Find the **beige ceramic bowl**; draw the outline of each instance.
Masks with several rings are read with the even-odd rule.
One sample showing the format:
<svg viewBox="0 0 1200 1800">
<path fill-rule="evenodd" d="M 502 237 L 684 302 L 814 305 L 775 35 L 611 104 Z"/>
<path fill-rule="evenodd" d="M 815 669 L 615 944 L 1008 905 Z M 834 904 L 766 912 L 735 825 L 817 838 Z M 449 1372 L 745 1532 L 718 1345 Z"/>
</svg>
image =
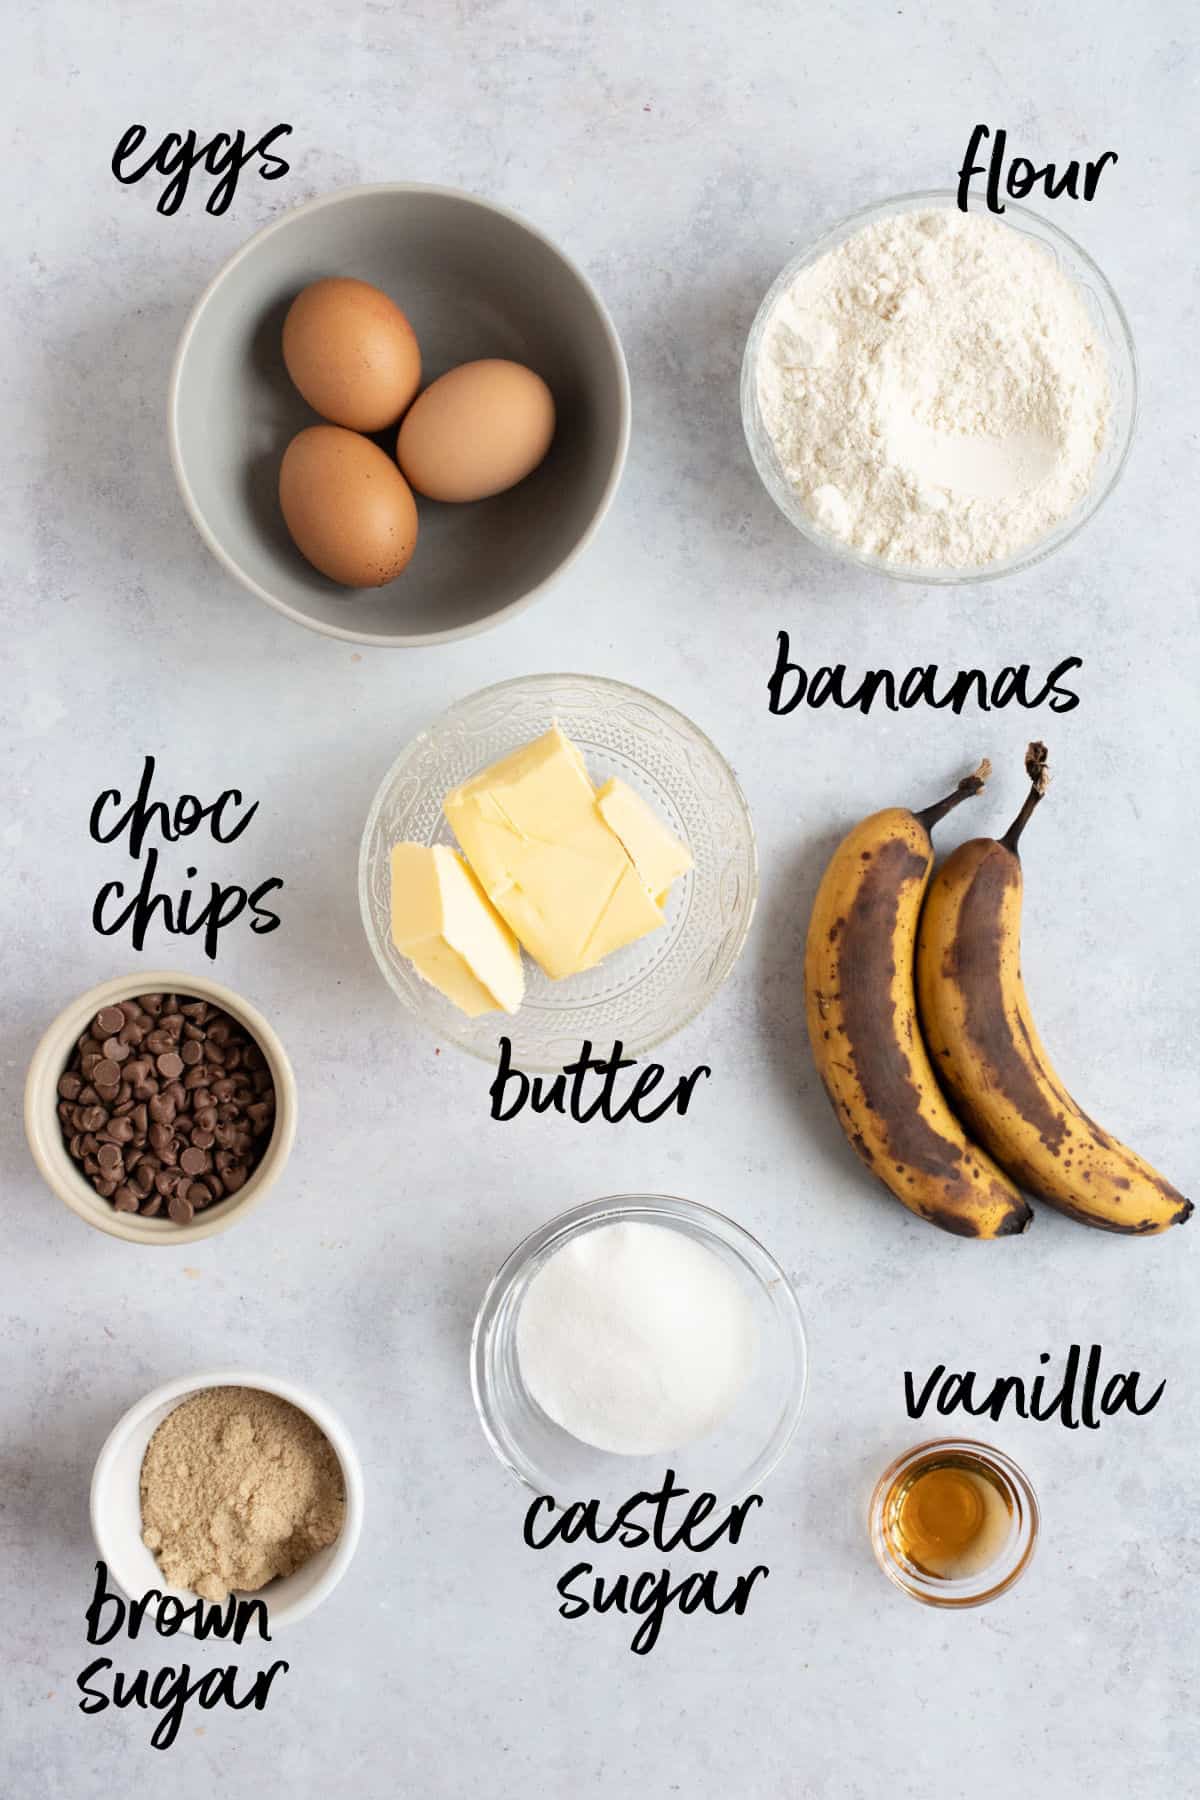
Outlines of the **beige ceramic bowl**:
<svg viewBox="0 0 1200 1800">
<path fill-rule="evenodd" d="M 284 1168 L 294 1140 L 297 1106 L 295 1079 L 283 1045 L 266 1019 L 234 991 L 210 979 L 176 971 L 148 971 L 109 980 L 85 992 L 61 1012 L 44 1034 L 31 1061 L 25 1088 L 25 1129 L 32 1155 L 46 1183 L 76 1214 L 98 1229 L 132 1243 L 176 1247 L 221 1232 L 259 1202 Z M 121 1213 L 99 1195 L 67 1151 L 57 1114 L 58 1081 L 86 1024 L 101 1007 L 149 992 L 179 993 L 212 1002 L 227 1011 L 251 1033 L 265 1056 L 276 1091 L 275 1127 L 264 1156 L 241 1190 L 204 1210 L 185 1226 L 164 1218 Z"/>
</svg>

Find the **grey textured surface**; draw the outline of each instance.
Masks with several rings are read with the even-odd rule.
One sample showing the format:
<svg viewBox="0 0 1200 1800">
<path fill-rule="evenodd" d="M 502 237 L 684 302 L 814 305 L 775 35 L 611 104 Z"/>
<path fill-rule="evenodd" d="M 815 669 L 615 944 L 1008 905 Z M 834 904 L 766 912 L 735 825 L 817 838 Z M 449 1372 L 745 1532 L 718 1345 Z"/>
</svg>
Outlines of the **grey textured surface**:
<svg viewBox="0 0 1200 1800">
<path fill-rule="evenodd" d="M 1028 839 L 1026 974 L 1043 1031 L 1084 1102 L 1186 1186 L 1195 1181 L 1194 856 L 1185 795 L 1195 784 L 1195 426 L 1192 12 L 1175 0 L 1077 15 L 991 5 L 635 7 L 497 5 L 94 6 L 33 4 L 9 31 L 2 520 L 6 744 L 2 1158 L 9 1230 L 1 1266 L 0 1551 L 5 1561 L 0 1789 L 24 1796 L 336 1794 L 770 1797 L 1170 1800 L 1194 1790 L 1196 1227 L 1141 1244 L 1092 1234 L 1043 1211 L 1025 1240 L 979 1247 L 935 1235 L 871 1188 L 849 1156 L 808 1070 L 799 993 L 803 918 L 824 857 L 840 829 L 877 804 L 931 798 L 985 750 L 999 773 L 971 828 L 993 829 L 1015 809 L 1030 728 L 1049 738 L 1058 780 Z M 290 626 L 226 579 L 193 533 L 171 483 L 162 418 L 169 356 L 192 299 L 229 251 L 278 210 L 341 184 L 388 177 L 458 183 L 524 211 L 588 270 L 611 306 L 630 360 L 636 426 L 624 485 L 597 543 L 550 598 L 493 636 L 418 654 L 360 651 Z M 707 729 L 736 767 L 756 814 L 764 892 L 744 961 L 713 1007 L 664 1052 L 673 1072 L 710 1060 L 715 1073 L 686 1120 L 586 1129 L 555 1117 L 488 1123 L 485 1069 L 414 1032 L 371 964 L 354 905 L 356 843 L 373 788 L 405 739 L 451 700 L 493 679 L 566 666 L 652 688 Z M 1119 150 L 1094 203 L 1054 211 L 1104 267 L 1131 316 L 1143 363 L 1142 431 L 1122 487 L 1087 532 L 1049 562 L 996 588 L 903 590 L 828 562 L 791 533 L 757 483 L 738 434 L 736 379 L 744 334 L 770 278 L 813 232 L 873 197 L 947 181 L 978 118 L 1039 159 Z M 672 1618 L 650 1658 L 631 1657 L 622 1619 L 559 1620 L 552 1591 L 568 1557 L 520 1546 L 521 1497 L 483 1445 L 465 1380 L 469 1323 L 488 1275 L 523 1232 L 570 1201 L 633 1187 L 681 1192 L 732 1212 L 793 1272 L 812 1332 L 812 1391 L 802 1434 L 729 1568 L 771 1565 L 745 1619 Z M 139 1252 L 87 1230 L 39 1187 L 19 1134 L 20 1082 L 37 1033 L 68 996 L 137 959 L 88 924 L 95 889 L 133 866 L 87 839 L 87 808 L 101 785 L 129 786 L 152 750 L 167 792 L 239 786 L 261 803 L 251 830 L 227 851 L 198 840 L 163 852 L 163 883 L 284 877 L 281 931 L 224 933 L 215 972 L 268 1010 L 292 1053 L 304 1101 L 296 1154 L 280 1190 L 232 1234 L 177 1252 Z M 323 1392 L 355 1431 L 369 1486 L 362 1548 L 336 1596 L 279 1644 L 292 1666 L 265 1712 L 189 1715 L 174 1750 L 151 1751 L 147 1715 L 76 1710 L 91 1562 L 85 1498 L 94 1453 L 116 1414 L 152 1384 L 190 1369 L 232 1362 L 279 1368 Z M 912 1606 L 875 1571 L 862 1522 L 872 1476 L 920 1431 L 903 1417 L 902 1371 L 936 1364 L 1028 1374 L 1076 1340 L 1168 1384 L 1158 1411 L 1089 1433 L 1016 1420 L 987 1430 L 1026 1466 L 1044 1501 L 1043 1545 L 1029 1577 L 994 1608 L 952 1617 Z M 780 626 L 811 664 L 1047 667 L 1078 653 L 1082 704 L 1069 715 L 766 713 L 766 683 Z M 155 213 L 152 183 L 119 187 L 108 160 L 124 127 L 259 131 L 289 119 L 291 174 L 267 185 L 248 172 L 227 215 L 206 215 L 200 178 L 173 219 Z M 154 930 L 146 955 L 202 968 L 200 947 Z M 178 1661 L 167 1642 L 118 1649 L 123 1667 Z"/>
</svg>

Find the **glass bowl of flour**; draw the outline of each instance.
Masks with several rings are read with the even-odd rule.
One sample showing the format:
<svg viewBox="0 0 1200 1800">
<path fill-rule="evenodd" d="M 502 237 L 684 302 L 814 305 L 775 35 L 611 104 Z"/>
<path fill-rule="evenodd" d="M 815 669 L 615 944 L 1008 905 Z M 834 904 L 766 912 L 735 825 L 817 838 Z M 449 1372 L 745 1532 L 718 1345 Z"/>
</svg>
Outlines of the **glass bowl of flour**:
<svg viewBox="0 0 1200 1800">
<path fill-rule="evenodd" d="M 518 1245 L 496 1274 L 479 1309 L 471 1346 L 472 1387 L 481 1425 L 498 1459 L 528 1487 L 561 1503 L 596 1501 L 604 1518 L 639 1491 L 656 1492 L 668 1467 L 680 1485 L 729 1505 L 758 1489 L 792 1444 L 808 1384 L 806 1339 L 798 1303 L 786 1274 L 770 1254 L 737 1223 L 704 1205 L 666 1195 L 625 1195 L 584 1203 L 552 1219 Z"/>
<path fill-rule="evenodd" d="M 820 548 L 897 579 L 940 585 L 987 580 L 1029 568 L 1073 537 L 1113 489 L 1128 457 L 1137 413 L 1136 357 L 1129 322 L 1096 263 L 1058 227 L 1010 201 L 999 218 L 974 199 L 965 215 L 951 190 L 902 195 L 851 215 L 782 269 L 760 306 L 747 343 L 741 378 L 742 419 L 749 450 L 768 493 L 795 527 Z"/>
</svg>

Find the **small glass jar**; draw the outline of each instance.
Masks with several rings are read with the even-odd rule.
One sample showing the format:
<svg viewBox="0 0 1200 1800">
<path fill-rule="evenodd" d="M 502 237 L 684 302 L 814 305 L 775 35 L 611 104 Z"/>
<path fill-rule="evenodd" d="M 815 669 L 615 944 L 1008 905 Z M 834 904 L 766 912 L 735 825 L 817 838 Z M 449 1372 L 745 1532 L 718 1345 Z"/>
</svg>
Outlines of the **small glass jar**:
<svg viewBox="0 0 1200 1800">
<path fill-rule="evenodd" d="M 1041 1520 L 1034 1490 L 1024 1472 L 1005 1454 L 978 1440 L 948 1439 L 928 1441 L 906 1452 L 886 1469 L 875 1487 L 870 1508 L 870 1535 L 876 1559 L 887 1576 L 908 1595 L 926 1605 L 960 1609 L 984 1604 L 1010 1589 L 1031 1563 Z M 950 1517 L 964 1505 L 974 1505 L 978 1512 L 964 1525 L 961 1517 L 954 1521 L 972 1541 L 970 1549 L 937 1542 L 936 1526 L 930 1530 L 928 1516 L 917 1523 L 925 1526 L 925 1543 L 935 1545 L 935 1555 L 922 1557 L 920 1528 L 914 1532 L 907 1520 L 915 1505 L 919 1515 L 918 1483 L 927 1491 L 931 1479 L 941 1485 L 940 1503 Z"/>
</svg>

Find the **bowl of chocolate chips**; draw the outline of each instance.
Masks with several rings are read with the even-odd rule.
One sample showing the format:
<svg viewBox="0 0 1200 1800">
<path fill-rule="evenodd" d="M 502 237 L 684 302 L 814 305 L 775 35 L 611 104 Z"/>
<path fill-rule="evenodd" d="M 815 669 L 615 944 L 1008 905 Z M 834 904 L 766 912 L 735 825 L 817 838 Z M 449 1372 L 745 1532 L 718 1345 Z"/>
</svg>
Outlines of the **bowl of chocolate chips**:
<svg viewBox="0 0 1200 1800">
<path fill-rule="evenodd" d="M 85 1221 L 115 1237 L 142 1244 L 177 1245 L 222 1231 L 260 1200 L 281 1172 L 293 1145 L 296 1117 L 295 1081 L 281 1042 L 262 1014 L 231 990 L 207 978 L 159 972 L 109 980 L 80 996 L 50 1025 L 33 1055 L 25 1090 L 25 1131 L 38 1169 L 52 1190 Z"/>
</svg>

